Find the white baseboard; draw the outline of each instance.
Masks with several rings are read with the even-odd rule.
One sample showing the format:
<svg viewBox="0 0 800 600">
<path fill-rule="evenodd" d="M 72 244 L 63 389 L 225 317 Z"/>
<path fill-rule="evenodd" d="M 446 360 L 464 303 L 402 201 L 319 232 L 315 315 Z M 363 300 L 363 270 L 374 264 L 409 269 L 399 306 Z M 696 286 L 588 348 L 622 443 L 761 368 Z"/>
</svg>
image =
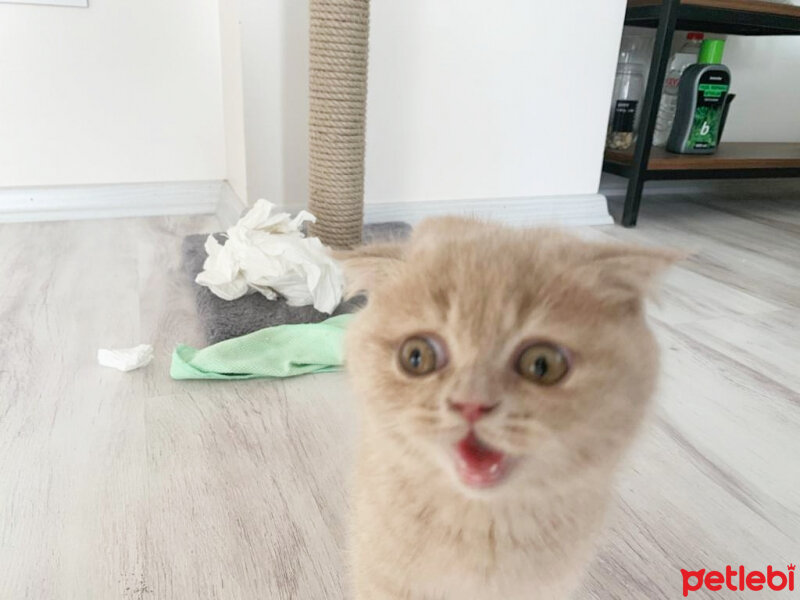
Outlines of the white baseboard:
<svg viewBox="0 0 800 600">
<path fill-rule="evenodd" d="M 214 213 L 220 201 L 223 181 L 195 181 L 191 182 L 171 182 L 25 188 L 0 188 L 0 222 L 52 221 L 85 219 Z"/>
<path fill-rule="evenodd" d="M 588 225 L 612 224 L 613 220 L 608 211 L 606 198 L 600 194 L 550 196 L 521 198 L 397 202 L 385 203 L 366 203 L 365 208 L 365 222 L 405 221 L 414 224 L 427 217 L 449 215 L 470 215 L 522 226 L 541 225 L 583 226 Z"/>
<path fill-rule="evenodd" d="M 223 230 L 226 230 L 237 222 L 241 217 L 244 211 L 248 208 L 246 204 L 237 194 L 227 181 L 222 183 L 219 200 L 216 209 L 216 215 L 221 225 Z"/>
<path fill-rule="evenodd" d="M 26 188 L 0 188 L 0 222 L 46 221 L 189 214 L 216 214 L 224 230 L 235 223 L 247 207 L 226 181 L 199 181 Z M 365 209 L 365 222 L 404 221 L 414 224 L 426 217 L 454 214 L 471 215 L 519 225 L 557 224 L 578 226 L 612 223 L 605 197 L 599 194 L 523 198 L 367 203 Z"/>
</svg>

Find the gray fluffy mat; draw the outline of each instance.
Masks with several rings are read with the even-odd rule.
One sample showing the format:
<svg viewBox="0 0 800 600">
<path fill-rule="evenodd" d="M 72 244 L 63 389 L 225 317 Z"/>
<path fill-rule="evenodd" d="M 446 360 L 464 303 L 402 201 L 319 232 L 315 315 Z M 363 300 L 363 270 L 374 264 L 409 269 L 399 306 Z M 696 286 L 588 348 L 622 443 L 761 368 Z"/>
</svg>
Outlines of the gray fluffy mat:
<svg viewBox="0 0 800 600">
<path fill-rule="evenodd" d="M 207 339 L 210 344 L 256 331 L 268 327 L 283 324 L 318 322 L 332 316 L 315 310 L 312 306 L 300 307 L 291 307 L 282 299 L 271 301 L 259 294 L 251 294 L 233 301 L 226 301 L 216 296 L 207 288 L 194 283 L 195 276 L 201 271 L 206 257 L 204 245 L 209 234 L 188 235 L 184 240 L 182 249 L 184 270 L 191 279 L 195 288 L 198 315 L 204 327 Z M 408 224 L 400 222 L 390 222 L 365 225 L 364 230 L 364 243 L 406 238 L 412 229 Z M 356 298 L 340 305 L 334 314 L 351 312 L 360 306 L 360 300 Z M 218 236 L 219 242 L 224 243 L 224 237 Z"/>
</svg>

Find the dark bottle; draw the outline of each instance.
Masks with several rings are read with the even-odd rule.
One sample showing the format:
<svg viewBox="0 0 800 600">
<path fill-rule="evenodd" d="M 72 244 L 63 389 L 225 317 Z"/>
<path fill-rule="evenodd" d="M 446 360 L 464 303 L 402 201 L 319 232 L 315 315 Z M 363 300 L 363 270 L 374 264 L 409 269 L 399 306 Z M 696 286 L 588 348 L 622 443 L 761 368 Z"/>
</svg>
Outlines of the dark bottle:
<svg viewBox="0 0 800 600">
<path fill-rule="evenodd" d="M 701 47 L 698 63 L 687 68 L 681 78 L 678 93 L 678 101 L 675 119 L 666 147 L 671 152 L 685 154 L 710 154 L 715 152 L 718 144 L 725 105 L 726 97 L 730 88 L 731 76 L 729 69 L 720 63 L 724 48 L 724 40 L 705 40 Z"/>
</svg>

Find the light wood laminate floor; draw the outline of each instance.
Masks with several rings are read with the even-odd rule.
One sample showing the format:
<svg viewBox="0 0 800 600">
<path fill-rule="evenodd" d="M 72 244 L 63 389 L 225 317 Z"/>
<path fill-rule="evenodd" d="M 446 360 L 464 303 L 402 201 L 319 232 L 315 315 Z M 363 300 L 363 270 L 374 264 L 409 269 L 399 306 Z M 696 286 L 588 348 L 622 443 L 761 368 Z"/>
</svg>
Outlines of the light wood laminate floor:
<svg viewBox="0 0 800 600">
<path fill-rule="evenodd" d="M 211 216 L 0 225 L 0 600 L 339 599 L 346 597 L 347 480 L 353 451 L 354 407 L 342 374 L 328 374 L 275 382 L 174 382 L 168 376 L 169 355 L 176 342 L 202 345 L 190 285 L 179 270 L 181 236 L 216 228 Z M 800 219 L 800 201 L 796 197 L 741 199 L 707 197 L 646 199 L 638 229 L 596 228 L 589 234 L 693 249 L 694 256 L 668 276 L 661 304 L 651 312 L 663 348 L 664 370 L 655 415 L 619 479 L 619 500 L 609 519 L 609 527 L 579 598 L 652 600 L 681 597 L 680 569 L 723 568 L 728 564 L 762 569 L 800 561 Z M 146 369 L 125 374 L 96 366 L 95 354 L 98 347 L 125 347 L 153 343 L 157 357 Z M 693 593 L 694 598 L 741 598 L 746 592 Z"/>
</svg>

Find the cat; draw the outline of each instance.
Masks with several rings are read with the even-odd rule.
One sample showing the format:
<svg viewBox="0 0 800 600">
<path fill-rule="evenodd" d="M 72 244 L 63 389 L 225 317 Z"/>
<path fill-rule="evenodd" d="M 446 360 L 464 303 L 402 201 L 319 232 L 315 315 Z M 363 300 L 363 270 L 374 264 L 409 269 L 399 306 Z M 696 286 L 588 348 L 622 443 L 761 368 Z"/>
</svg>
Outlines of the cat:
<svg viewBox="0 0 800 600">
<path fill-rule="evenodd" d="M 644 300 L 659 274 L 680 257 L 674 252 L 644 247 L 588 242 L 559 230 L 512 228 L 465 218 L 451 217 L 422 221 L 407 242 L 367 246 L 340 255 L 349 295 L 365 291 L 368 303 L 350 324 L 346 339 L 345 362 L 353 388 L 360 401 L 361 426 L 354 495 L 351 543 L 354 594 L 357 600 L 564 600 L 578 587 L 611 498 L 613 472 L 647 413 L 658 372 L 658 348 L 644 318 Z"/>
</svg>

